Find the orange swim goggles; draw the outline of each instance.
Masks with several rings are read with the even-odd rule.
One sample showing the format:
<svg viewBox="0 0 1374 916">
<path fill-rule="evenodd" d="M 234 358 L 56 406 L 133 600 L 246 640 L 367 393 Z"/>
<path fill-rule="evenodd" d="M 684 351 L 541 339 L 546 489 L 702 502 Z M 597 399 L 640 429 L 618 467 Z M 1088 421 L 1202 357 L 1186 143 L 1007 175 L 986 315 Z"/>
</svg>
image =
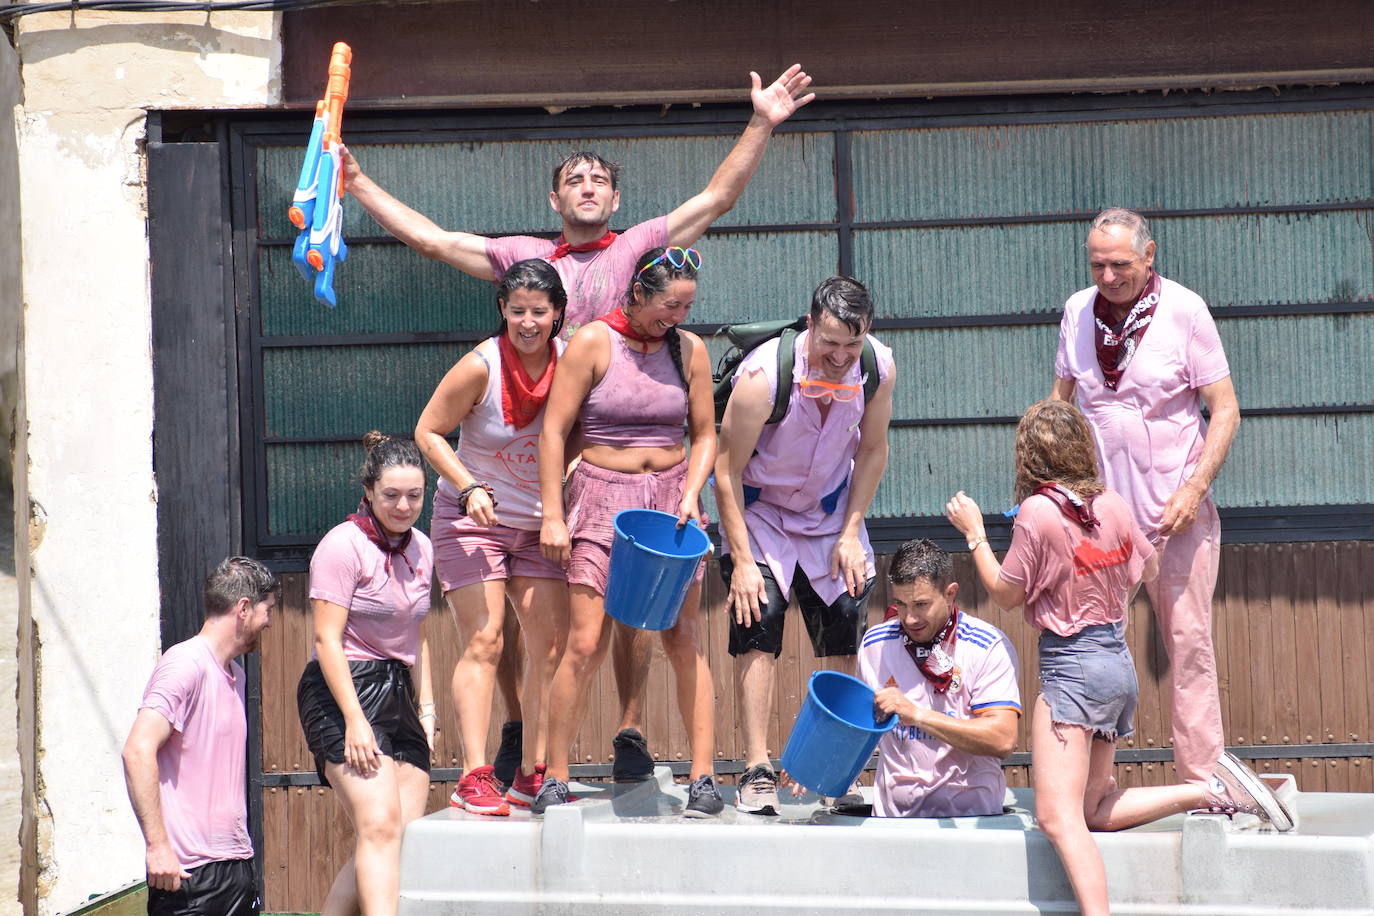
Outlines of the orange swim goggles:
<svg viewBox="0 0 1374 916">
<path fill-rule="evenodd" d="M 850 384 L 833 383 L 820 379 L 805 377 L 799 383 L 802 395 L 809 398 L 817 399 L 828 396 L 837 402 L 848 402 L 854 400 L 862 389 L 862 383 Z"/>
</svg>

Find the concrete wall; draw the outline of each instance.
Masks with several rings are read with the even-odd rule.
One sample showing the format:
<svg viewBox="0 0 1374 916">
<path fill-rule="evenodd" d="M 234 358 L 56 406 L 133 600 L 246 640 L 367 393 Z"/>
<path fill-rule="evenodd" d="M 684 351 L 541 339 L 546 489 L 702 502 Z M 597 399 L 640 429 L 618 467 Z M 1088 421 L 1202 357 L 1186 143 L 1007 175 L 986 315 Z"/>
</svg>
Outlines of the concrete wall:
<svg viewBox="0 0 1374 916">
<path fill-rule="evenodd" d="M 142 152 L 147 108 L 260 106 L 279 99 L 279 17 L 271 13 L 173 14 L 84 12 L 34 15 L 19 19 L 16 41 L 24 97 L 16 117 L 22 222 L 23 357 L 21 373 L 27 467 L 21 472 L 19 501 L 29 504 L 29 542 L 20 537 L 21 597 L 31 615 L 32 642 L 22 666 L 33 687 L 32 771 L 25 776 L 34 818 L 30 913 L 60 913 L 144 877 L 142 842 L 125 795 L 118 753 L 159 650 L 156 500 L 151 443 L 153 420 L 145 171 Z"/>
</svg>

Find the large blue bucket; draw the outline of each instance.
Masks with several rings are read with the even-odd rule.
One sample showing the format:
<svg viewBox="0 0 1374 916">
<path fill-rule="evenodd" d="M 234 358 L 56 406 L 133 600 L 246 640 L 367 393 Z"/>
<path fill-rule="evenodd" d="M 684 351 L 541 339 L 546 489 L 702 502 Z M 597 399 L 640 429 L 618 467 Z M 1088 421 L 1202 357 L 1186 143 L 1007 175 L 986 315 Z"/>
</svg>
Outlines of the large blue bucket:
<svg viewBox="0 0 1374 916">
<path fill-rule="evenodd" d="M 709 538 L 693 520 L 678 529 L 676 516 L 651 509 L 625 509 L 616 514 L 605 598 L 605 611 L 616 619 L 633 627 L 649 630 L 665 630 L 673 626 L 701 558 L 712 550 Z"/>
<path fill-rule="evenodd" d="M 783 752 L 780 764 L 793 780 L 822 796 L 839 797 L 847 792 L 871 756 L 882 735 L 895 726 L 898 720 L 894 713 L 881 722 L 875 721 L 874 690 L 856 678 L 836 671 L 817 671 L 811 675 L 806 696 Z"/>
</svg>

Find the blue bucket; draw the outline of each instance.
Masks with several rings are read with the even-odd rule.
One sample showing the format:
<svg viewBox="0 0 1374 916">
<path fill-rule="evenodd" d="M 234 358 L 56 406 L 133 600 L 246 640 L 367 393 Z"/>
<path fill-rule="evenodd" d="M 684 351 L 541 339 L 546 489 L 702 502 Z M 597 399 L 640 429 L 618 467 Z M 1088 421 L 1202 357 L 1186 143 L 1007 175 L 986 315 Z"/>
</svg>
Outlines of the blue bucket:
<svg viewBox="0 0 1374 916">
<path fill-rule="evenodd" d="M 710 539 L 693 520 L 678 529 L 677 516 L 651 509 L 627 509 L 619 512 L 614 519 L 615 536 L 612 544 L 604 607 L 608 614 L 627 625 L 646 630 L 665 630 L 673 626 L 692 582 L 699 562 L 711 549 Z"/>
<path fill-rule="evenodd" d="M 782 755 L 781 764 L 793 780 L 822 796 L 839 797 L 847 792 L 869 759 L 882 736 L 896 725 L 898 720 L 895 714 L 880 722 L 875 721 L 874 690 L 860 680 L 844 673 L 823 670 L 812 673 L 805 698 Z"/>
</svg>

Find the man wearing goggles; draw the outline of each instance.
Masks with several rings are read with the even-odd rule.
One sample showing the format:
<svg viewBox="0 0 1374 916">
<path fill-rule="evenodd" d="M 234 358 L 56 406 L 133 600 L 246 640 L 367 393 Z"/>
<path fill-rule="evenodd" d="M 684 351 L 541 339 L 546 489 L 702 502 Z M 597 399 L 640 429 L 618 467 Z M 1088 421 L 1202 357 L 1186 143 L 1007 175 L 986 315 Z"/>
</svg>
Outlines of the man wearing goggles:
<svg viewBox="0 0 1374 916">
<path fill-rule="evenodd" d="M 795 337 L 792 379 L 777 379 L 779 338 L 761 344 L 740 363 L 722 421 L 715 477 L 723 547 L 721 574 L 729 588 L 727 608 L 732 611 L 729 650 L 735 661 L 747 769 L 738 786 L 739 810 L 759 814 L 778 814 L 777 779 L 767 754 L 766 735 L 789 592 L 794 590 L 817 657 L 837 657 L 839 670 L 853 674 L 875 569 L 864 519 L 888 459 L 887 435 L 896 373 L 891 350 L 868 335 L 874 309 L 865 286 L 848 277 L 831 277 L 814 291 L 806 330 Z M 864 401 L 861 356 L 866 340 L 875 350 L 879 384 L 870 401 Z M 778 423 L 767 424 L 781 385 L 793 386 L 786 413 Z"/>
</svg>

